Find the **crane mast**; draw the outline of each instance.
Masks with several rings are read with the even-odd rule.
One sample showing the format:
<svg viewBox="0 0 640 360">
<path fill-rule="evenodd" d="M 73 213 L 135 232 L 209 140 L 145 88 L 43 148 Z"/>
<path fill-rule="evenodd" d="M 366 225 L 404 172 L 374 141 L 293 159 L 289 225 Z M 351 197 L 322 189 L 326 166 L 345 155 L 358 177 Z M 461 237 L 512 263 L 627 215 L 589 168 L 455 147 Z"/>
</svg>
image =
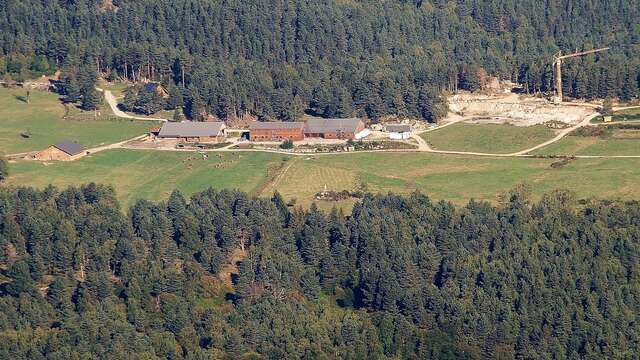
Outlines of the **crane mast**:
<svg viewBox="0 0 640 360">
<path fill-rule="evenodd" d="M 576 57 L 583 56 L 604 51 L 609 50 L 609 46 L 604 48 L 596 49 L 586 51 L 578 52 L 572 54 L 562 55 L 561 51 L 554 55 L 554 65 L 555 95 L 552 101 L 556 104 L 560 104 L 563 100 L 562 79 L 562 64 L 563 60 Z"/>
</svg>

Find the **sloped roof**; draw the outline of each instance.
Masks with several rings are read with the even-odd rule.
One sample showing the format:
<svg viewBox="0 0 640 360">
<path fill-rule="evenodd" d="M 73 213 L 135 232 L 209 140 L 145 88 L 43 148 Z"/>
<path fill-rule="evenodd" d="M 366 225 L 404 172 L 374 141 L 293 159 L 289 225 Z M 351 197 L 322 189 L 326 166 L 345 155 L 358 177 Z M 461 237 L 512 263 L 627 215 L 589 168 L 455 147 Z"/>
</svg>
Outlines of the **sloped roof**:
<svg viewBox="0 0 640 360">
<path fill-rule="evenodd" d="M 387 124 L 385 127 L 385 131 L 388 132 L 398 132 L 396 133 L 410 132 L 411 130 L 411 126 L 407 124 Z"/>
<path fill-rule="evenodd" d="M 250 130 L 268 130 L 289 129 L 303 129 L 305 125 L 303 122 L 252 122 L 249 127 Z"/>
<path fill-rule="evenodd" d="M 85 147 L 81 145 L 68 140 L 64 140 L 66 141 L 63 141 L 53 145 L 56 148 L 72 156 L 79 154 L 85 151 Z"/>
<path fill-rule="evenodd" d="M 305 132 L 310 133 L 329 133 L 333 132 L 354 133 L 358 130 L 361 120 L 357 118 L 348 118 L 344 119 L 311 119 L 306 122 L 306 127 Z"/>
<path fill-rule="evenodd" d="M 176 122 L 178 123 L 168 122 L 164 123 L 160 131 L 158 136 L 171 138 L 178 137 L 208 137 L 220 135 L 225 126 L 224 122 L 202 122 L 187 121 L 183 122 Z"/>
</svg>

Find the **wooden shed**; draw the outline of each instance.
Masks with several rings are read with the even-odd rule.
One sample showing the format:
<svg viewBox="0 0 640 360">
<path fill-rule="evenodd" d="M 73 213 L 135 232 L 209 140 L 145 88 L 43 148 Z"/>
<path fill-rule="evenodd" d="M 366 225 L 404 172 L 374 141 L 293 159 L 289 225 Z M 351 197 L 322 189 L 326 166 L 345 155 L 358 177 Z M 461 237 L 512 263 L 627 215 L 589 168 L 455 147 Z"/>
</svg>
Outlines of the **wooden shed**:
<svg viewBox="0 0 640 360">
<path fill-rule="evenodd" d="M 79 158 L 86 154 L 86 149 L 82 145 L 75 143 L 71 141 L 64 141 L 50 146 L 46 149 L 39 152 L 35 155 L 35 159 L 43 161 L 71 161 Z"/>
</svg>

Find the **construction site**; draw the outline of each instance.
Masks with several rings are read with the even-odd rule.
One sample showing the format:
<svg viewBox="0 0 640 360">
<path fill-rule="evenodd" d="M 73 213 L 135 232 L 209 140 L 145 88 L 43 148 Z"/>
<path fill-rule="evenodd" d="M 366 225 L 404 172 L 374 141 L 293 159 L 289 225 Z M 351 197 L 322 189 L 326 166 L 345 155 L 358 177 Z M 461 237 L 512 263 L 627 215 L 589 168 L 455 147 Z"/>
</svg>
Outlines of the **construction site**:
<svg viewBox="0 0 640 360">
<path fill-rule="evenodd" d="M 510 82 L 501 82 L 495 79 L 496 85 L 492 86 L 490 91 L 485 91 L 481 93 L 460 93 L 449 97 L 449 108 L 451 113 L 442 123 L 464 121 L 468 123 L 487 124 L 508 124 L 516 126 L 530 126 L 546 124 L 553 128 L 561 128 L 575 125 L 579 123 L 587 116 L 600 108 L 601 104 L 595 103 L 573 102 L 565 102 L 562 87 L 562 62 L 575 58 L 605 51 L 610 48 L 601 48 L 564 55 L 560 52 L 555 54 L 552 60 L 554 75 L 553 83 L 554 91 L 550 99 L 540 94 L 535 95 L 523 94 L 522 88 L 517 84 Z"/>
<path fill-rule="evenodd" d="M 594 112 L 594 105 L 582 104 L 565 104 L 557 105 L 546 99 L 512 93 L 502 93 L 489 95 L 469 93 L 455 94 L 449 98 L 449 106 L 451 113 L 443 122 L 462 121 L 473 123 L 498 124 L 508 124 L 516 126 L 531 126 L 549 123 L 563 123 L 569 126 L 577 124 L 587 115 Z"/>
</svg>

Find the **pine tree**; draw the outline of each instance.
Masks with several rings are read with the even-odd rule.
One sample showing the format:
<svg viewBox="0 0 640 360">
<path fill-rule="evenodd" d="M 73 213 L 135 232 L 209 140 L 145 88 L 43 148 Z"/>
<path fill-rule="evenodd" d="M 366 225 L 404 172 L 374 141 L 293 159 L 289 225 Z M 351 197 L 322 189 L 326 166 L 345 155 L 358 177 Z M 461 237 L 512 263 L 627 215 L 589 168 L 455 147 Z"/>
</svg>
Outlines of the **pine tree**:
<svg viewBox="0 0 640 360">
<path fill-rule="evenodd" d="M 620 99 L 624 101 L 630 101 L 638 95 L 638 87 L 634 78 L 633 74 L 628 70 L 625 75 L 624 82 L 622 87 L 620 91 Z"/>
<path fill-rule="evenodd" d="M 86 92 L 83 94 L 81 103 L 81 107 L 83 110 L 90 111 L 98 109 L 99 101 L 99 96 L 95 88 L 91 88 L 89 89 L 85 89 Z"/>
<path fill-rule="evenodd" d="M 184 120 L 184 115 L 181 108 L 176 108 L 174 111 L 173 115 L 171 120 L 174 122 L 180 122 Z"/>
<path fill-rule="evenodd" d="M 602 112 L 603 115 L 605 116 L 609 116 L 613 115 L 613 100 L 610 98 L 606 98 L 603 103 Z"/>
<path fill-rule="evenodd" d="M 7 179 L 9 175 L 9 165 L 7 160 L 1 153 L 0 155 L 0 183 L 1 183 Z"/>
<path fill-rule="evenodd" d="M 81 92 L 79 84 L 75 78 L 69 78 L 64 86 L 64 101 L 70 103 L 75 103 L 81 100 Z"/>
</svg>

